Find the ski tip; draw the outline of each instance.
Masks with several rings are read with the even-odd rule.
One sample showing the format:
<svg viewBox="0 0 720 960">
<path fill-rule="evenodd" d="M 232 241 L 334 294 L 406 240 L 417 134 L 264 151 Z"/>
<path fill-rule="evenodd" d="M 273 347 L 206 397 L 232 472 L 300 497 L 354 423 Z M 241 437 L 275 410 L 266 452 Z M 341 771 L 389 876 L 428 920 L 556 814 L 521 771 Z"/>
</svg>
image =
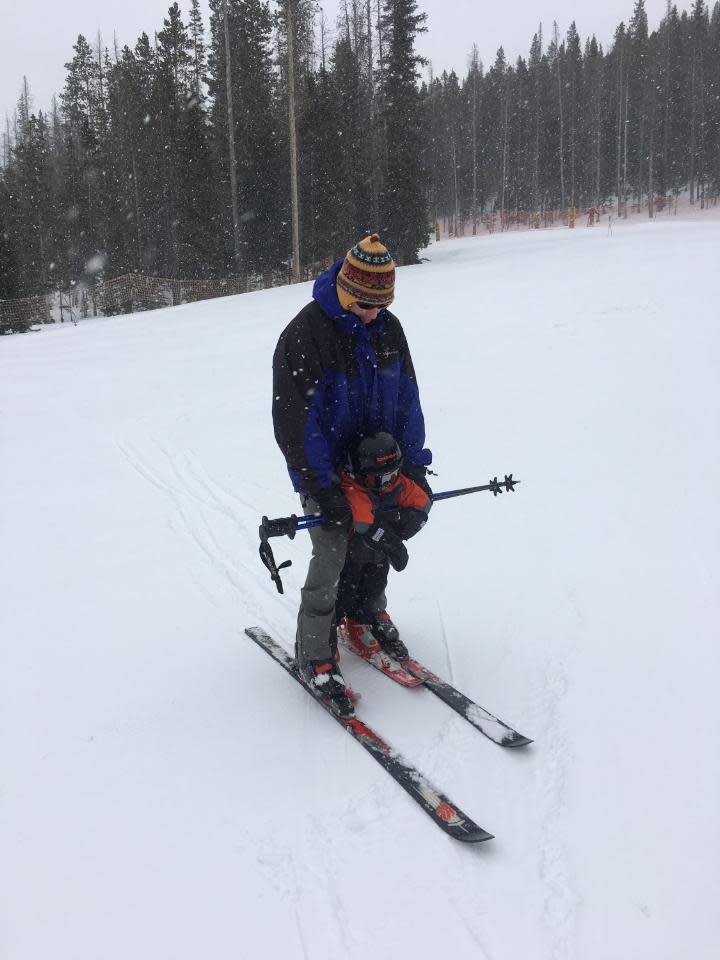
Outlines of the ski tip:
<svg viewBox="0 0 720 960">
<path fill-rule="evenodd" d="M 461 843 L 483 843 L 487 840 L 495 840 L 495 834 L 491 833 L 474 823 L 469 830 L 467 823 L 464 829 L 458 830 L 448 831 L 449 836 L 456 840 L 460 840 Z"/>
<path fill-rule="evenodd" d="M 453 834 L 454 837 L 461 842 L 474 844 L 494 839 L 494 835 L 480 827 L 476 827 L 472 832 L 458 832 Z"/>
<path fill-rule="evenodd" d="M 523 747 L 531 744 L 535 741 L 520 734 L 515 734 L 514 736 L 502 742 L 502 746 L 509 747 Z"/>
</svg>

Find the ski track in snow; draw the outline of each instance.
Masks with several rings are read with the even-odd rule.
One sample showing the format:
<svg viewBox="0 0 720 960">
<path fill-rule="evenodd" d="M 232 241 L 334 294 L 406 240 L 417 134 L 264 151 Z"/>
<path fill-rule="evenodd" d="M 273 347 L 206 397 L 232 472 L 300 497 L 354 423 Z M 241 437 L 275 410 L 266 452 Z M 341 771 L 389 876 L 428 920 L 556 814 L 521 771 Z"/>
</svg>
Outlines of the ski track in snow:
<svg viewBox="0 0 720 960">
<path fill-rule="evenodd" d="M 543 918 L 549 945 L 548 956 L 555 960 L 572 960 L 573 916 L 575 901 L 564 824 L 564 798 L 568 785 L 567 768 L 571 761 L 568 753 L 570 746 L 559 719 L 559 707 L 569 686 L 564 665 L 556 661 L 547 665 L 544 705 L 548 720 L 543 736 L 547 752 L 543 776 L 547 779 L 541 790 L 544 812 L 542 838 L 540 851 L 539 879 L 544 891 Z"/>
<path fill-rule="evenodd" d="M 541 791 L 543 802 L 539 867 L 539 877 L 544 894 L 543 917 L 548 945 L 547 956 L 553 960 L 573 960 L 575 953 L 575 916 L 579 898 L 574 877 L 566 826 L 567 818 L 567 797 L 570 786 L 570 770 L 574 767 L 573 744 L 564 722 L 565 698 L 569 688 L 578 635 L 581 635 L 582 616 L 574 595 L 569 589 L 566 593 L 569 626 L 567 634 L 569 638 L 546 662 L 541 701 L 546 722 L 542 737 L 543 748 L 546 754 Z"/>
<path fill-rule="evenodd" d="M 252 558 L 252 549 L 257 543 L 258 512 L 256 507 L 241 498 L 230 495 L 210 479 L 189 450 L 173 455 L 154 437 L 148 437 L 144 445 L 151 450 L 142 455 L 138 440 L 117 440 L 118 448 L 130 466 L 145 480 L 162 493 L 169 505 L 178 529 L 191 541 L 207 564 L 236 590 L 240 591 L 247 603 L 248 615 L 261 620 L 268 610 L 255 599 L 259 570 L 243 558 L 248 555 Z M 222 517 L 241 538 L 230 545 L 236 548 L 231 555 L 227 545 L 221 543 L 214 529 L 218 516 Z M 260 589 L 269 601 L 275 601 L 276 592 L 274 587 L 261 582 Z M 202 580 L 195 578 L 196 585 L 213 603 L 217 602 L 208 592 Z M 242 510 L 235 509 L 232 504 L 239 504 Z"/>
</svg>

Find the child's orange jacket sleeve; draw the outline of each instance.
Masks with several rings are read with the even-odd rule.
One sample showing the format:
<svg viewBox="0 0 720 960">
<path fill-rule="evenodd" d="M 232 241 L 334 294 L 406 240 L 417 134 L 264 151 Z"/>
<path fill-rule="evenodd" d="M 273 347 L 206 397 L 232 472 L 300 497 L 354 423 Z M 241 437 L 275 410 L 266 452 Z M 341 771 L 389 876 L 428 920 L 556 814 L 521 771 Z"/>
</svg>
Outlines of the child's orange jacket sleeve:
<svg viewBox="0 0 720 960">
<path fill-rule="evenodd" d="M 401 474 L 399 480 L 401 488 L 398 499 L 398 504 L 400 508 L 413 508 L 428 513 L 432 505 L 432 499 L 419 485 L 409 478 Z"/>
<path fill-rule="evenodd" d="M 373 503 L 368 493 L 357 484 L 353 480 L 347 473 L 343 472 L 341 476 L 341 486 L 351 510 L 354 529 L 359 533 L 366 533 L 375 521 Z"/>
</svg>

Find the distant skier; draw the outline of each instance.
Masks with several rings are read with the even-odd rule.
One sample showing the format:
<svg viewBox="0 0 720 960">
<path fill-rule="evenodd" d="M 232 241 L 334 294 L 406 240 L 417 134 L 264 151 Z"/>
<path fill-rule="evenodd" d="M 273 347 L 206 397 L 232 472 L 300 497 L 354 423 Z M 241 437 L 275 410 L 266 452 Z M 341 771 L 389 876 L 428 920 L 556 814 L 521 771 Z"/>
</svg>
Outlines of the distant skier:
<svg viewBox="0 0 720 960">
<path fill-rule="evenodd" d="M 425 472 L 433 457 L 425 445 L 425 427 L 411 355 L 399 320 L 387 308 L 394 299 L 395 263 L 376 233 L 363 239 L 315 280 L 312 299 L 282 332 L 273 358 L 273 420 L 276 439 L 287 462 L 290 477 L 306 512 L 322 512 L 323 525 L 310 530 L 313 552 L 301 597 L 296 636 L 296 658 L 306 683 L 324 697 L 333 700 L 333 708 L 345 715 L 353 714 L 337 659 L 336 601 L 345 564 L 352 521 L 351 509 L 341 484 L 340 473 L 357 438 L 385 430 L 396 438 L 404 461 L 403 473 L 431 495 Z M 375 614 L 375 623 L 392 624 L 386 610 L 383 589 L 364 606 Z M 346 572 L 343 584 L 351 582 Z"/>
</svg>

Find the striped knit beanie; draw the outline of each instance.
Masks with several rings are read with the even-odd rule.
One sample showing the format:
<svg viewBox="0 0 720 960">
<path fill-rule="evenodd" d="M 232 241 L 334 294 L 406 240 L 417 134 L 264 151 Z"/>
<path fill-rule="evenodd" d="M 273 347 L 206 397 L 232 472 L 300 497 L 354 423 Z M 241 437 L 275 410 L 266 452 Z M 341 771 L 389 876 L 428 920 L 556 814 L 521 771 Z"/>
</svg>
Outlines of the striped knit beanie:
<svg viewBox="0 0 720 960">
<path fill-rule="evenodd" d="M 343 309 L 348 310 L 352 303 L 371 304 L 380 308 L 388 306 L 394 300 L 395 265 L 389 252 L 381 242 L 378 234 L 372 234 L 355 245 L 347 254 L 336 280 L 337 295 Z"/>
</svg>

